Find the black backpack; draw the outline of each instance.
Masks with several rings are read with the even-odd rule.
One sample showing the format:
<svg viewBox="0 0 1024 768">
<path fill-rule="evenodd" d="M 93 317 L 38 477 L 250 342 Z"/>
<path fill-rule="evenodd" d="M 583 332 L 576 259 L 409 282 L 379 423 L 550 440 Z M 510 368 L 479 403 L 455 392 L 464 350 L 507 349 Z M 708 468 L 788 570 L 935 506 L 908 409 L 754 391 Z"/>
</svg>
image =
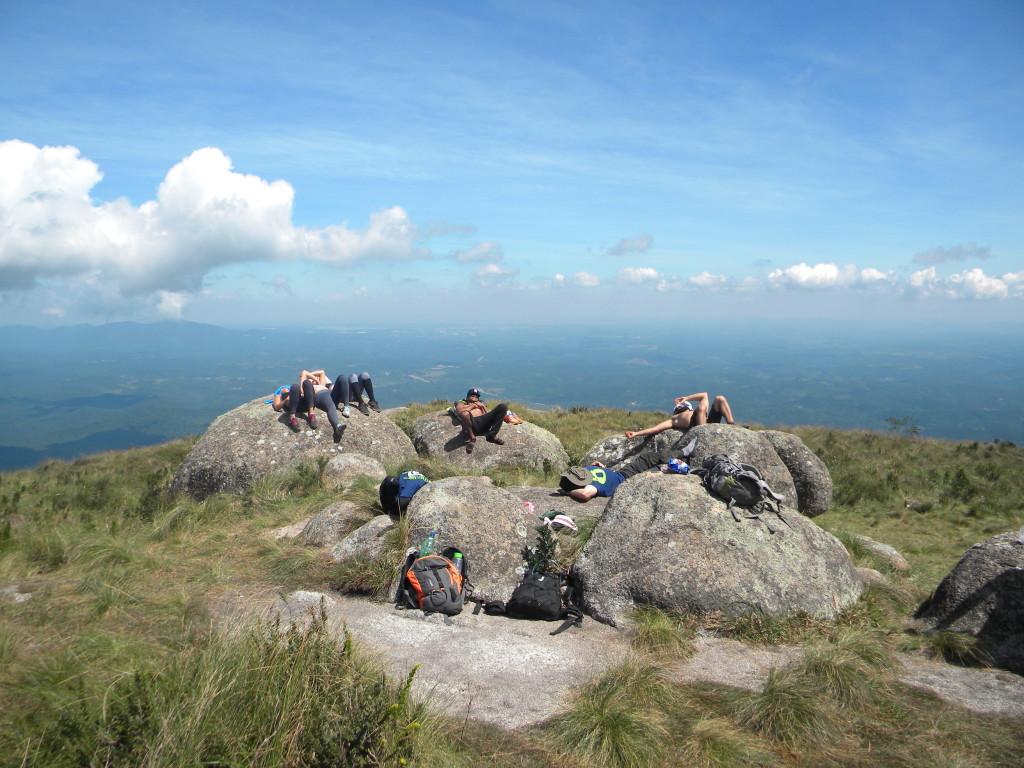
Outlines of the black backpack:
<svg viewBox="0 0 1024 768">
<path fill-rule="evenodd" d="M 755 466 L 739 462 L 726 454 L 715 454 L 704 459 L 700 468 L 691 470 L 691 474 L 701 476 L 704 487 L 727 502 L 727 506 L 737 523 L 741 519 L 735 508 L 737 506 L 748 509 L 750 513 L 746 518 L 761 520 L 772 534 L 776 531 L 760 516 L 765 510 L 772 511 L 785 523 L 789 525 L 781 513 L 781 503 L 785 498 L 772 490 Z"/>
<path fill-rule="evenodd" d="M 397 517 L 405 511 L 415 493 L 430 482 L 425 476 L 418 472 L 410 470 L 403 472 L 396 476 L 387 476 L 381 483 L 379 487 L 379 498 L 383 511 L 393 517 Z"/>
<path fill-rule="evenodd" d="M 479 605 L 473 610 L 476 615 L 481 608 L 489 615 L 503 615 L 513 618 L 530 620 L 563 621 L 561 625 L 549 634 L 556 635 L 573 625 L 582 626 L 583 612 L 572 603 L 574 587 L 569 575 L 561 573 L 546 573 L 536 570 L 529 570 L 513 592 L 509 600 L 504 603 L 497 601 Z"/>
</svg>

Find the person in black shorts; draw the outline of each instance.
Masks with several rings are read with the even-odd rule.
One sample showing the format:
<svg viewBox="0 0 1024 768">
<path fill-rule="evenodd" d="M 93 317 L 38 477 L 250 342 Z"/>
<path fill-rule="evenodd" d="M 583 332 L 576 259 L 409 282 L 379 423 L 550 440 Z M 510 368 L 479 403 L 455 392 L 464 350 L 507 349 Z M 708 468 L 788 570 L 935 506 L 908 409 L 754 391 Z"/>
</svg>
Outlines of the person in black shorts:
<svg viewBox="0 0 1024 768">
<path fill-rule="evenodd" d="M 733 424 L 734 420 L 730 406 L 724 395 L 717 395 L 709 406 L 709 398 L 707 392 L 699 392 L 675 399 L 675 408 L 671 418 L 644 430 L 624 432 L 627 438 L 641 437 L 660 433 L 672 429 L 686 430 L 691 427 L 706 423 L 722 423 Z"/>
</svg>

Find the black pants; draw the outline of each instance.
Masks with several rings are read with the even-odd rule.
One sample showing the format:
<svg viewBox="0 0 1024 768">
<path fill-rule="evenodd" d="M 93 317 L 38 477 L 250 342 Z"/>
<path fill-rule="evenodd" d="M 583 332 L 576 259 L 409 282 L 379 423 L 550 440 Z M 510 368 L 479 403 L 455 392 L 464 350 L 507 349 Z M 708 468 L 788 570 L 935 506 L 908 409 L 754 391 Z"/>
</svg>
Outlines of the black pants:
<svg viewBox="0 0 1024 768">
<path fill-rule="evenodd" d="M 479 435 L 485 435 L 488 437 L 494 437 L 498 434 L 508 409 L 506 404 L 502 403 L 484 415 L 471 417 L 471 423 L 474 434 Z"/>
<path fill-rule="evenodd" d="M 312 381 L 307 379 L 302 382 L 301 390 L 298 384 L 291 385 L 289 393 L 289 414 L 294 417 L 300 407 L 305 411 L 311 410 L 314 406 L 314 390 Z"/>
<path fill-rule="evenodd" d="M 648 450 L 640 453 L 632 459 L 626 464 L 614 470 L 619 473 L 628 478 L 648 470 L 665 462 L 669 457 L 664 457 L 659 452 L 652 450 Z"/>
</svg>

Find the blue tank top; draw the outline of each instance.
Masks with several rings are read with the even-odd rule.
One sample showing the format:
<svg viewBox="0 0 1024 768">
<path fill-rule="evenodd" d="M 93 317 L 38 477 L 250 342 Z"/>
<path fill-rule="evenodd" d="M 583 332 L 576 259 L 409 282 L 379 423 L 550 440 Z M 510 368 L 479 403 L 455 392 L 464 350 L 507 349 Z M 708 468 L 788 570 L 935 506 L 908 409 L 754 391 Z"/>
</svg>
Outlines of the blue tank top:
<svg viewBox="0 0 1024 768">
<path fill-rule="evenodd" d="M 617 488 L 626 478 L 622 474 L 603 467 L 593 466 L 588 466 L 591 476 L 591 485 L 595 486 L 598 497 L 608 497 L 612 496 Z"/>
</svg>

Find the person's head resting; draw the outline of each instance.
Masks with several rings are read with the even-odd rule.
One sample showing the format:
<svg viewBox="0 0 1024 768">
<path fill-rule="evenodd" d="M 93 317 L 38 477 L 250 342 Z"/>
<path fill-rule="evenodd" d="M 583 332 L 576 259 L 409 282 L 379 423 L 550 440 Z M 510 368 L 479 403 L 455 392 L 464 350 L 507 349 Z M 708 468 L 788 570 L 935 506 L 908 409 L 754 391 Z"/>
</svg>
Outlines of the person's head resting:
<svg viewBox="0 0 1024 768">
<path fill-rule="evenodd" d="M 473 398 L 480 399 L 481 397 L 481 391 L 477 388 L 473 387 L 468 390 L 466 396 L 466 400 L 470 402 Z"/>
<path fill-rule="evenodd" d="M 559 486 L 561 490 L 567 493 L 588 486 L 592 481 L 590 470 L 584 466 L 574 466 L 565 471 L 560 477 Z"/>
</svg>

